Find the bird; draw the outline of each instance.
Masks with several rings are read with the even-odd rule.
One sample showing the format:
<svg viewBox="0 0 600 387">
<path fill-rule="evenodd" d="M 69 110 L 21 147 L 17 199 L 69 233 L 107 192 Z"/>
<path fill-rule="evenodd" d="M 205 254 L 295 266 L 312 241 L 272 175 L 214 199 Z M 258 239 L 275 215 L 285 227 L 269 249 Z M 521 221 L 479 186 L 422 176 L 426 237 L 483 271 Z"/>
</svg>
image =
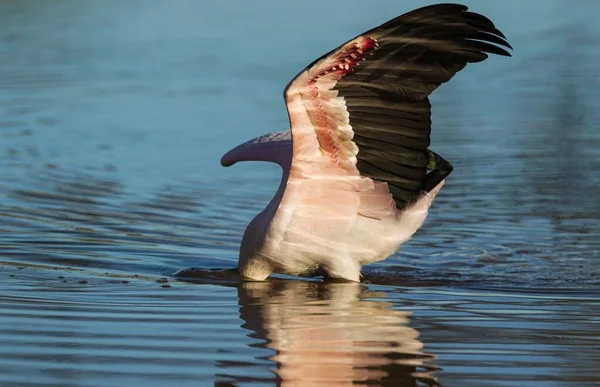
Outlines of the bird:
<svg viewBox="0 0 600 387">
<path fill-rule="evenodd" d="M 239 145 L 221 156 L 221 165 L 230 166 L 241 161 L 264 161 L 278 163 L 283 171 L 279 186 L 272 200 L 248 225 L 242 237 L 237 268 L 242 277 L 249 280 L 262 281 L 275 274 L 360 282 L 362 265 L 382 260 L 395 253 L 423 225 L 431 204 L 453 169 L 452 164 L 430 149 L 431 117 L 430 94 L 467 65 L 485 60 L 489 54 L 511 56 L 507 39 L 488 18 L 459 4 L 437 4 L 413 10 L 359 35 L 315 60 L 297 74 L 283 90 L 291 129 L 267 134 Z"/>
</svg>

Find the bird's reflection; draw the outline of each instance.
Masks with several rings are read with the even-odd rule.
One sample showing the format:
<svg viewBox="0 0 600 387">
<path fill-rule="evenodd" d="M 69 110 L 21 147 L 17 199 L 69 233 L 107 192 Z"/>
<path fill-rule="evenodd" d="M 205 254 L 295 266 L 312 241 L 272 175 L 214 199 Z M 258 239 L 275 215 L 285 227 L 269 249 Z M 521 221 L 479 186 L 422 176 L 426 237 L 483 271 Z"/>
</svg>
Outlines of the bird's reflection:
<svg viewBox="0 0 600 387">
<path fill-rule="evenodd" d="M 391 304 L 382 300 L 386 295 L 368 291 L 362 285 L 355 283 L 329 283 L 279 280 L 265 282 L 244 282 L 238 285 L 240 314 L 244 322 L 243 327 L 252 331 L 251 336 L 263 340 L 265 347 L 272 349 L 277 353 L 270 359 L 277 364 L 275 371 L 279 386 L 319 385 L 334 386 L 358 383 L 393 386 L 437 385 L 434 374 L 436 368 L 426 363 L 434 356 L 421 352 L 423 344 L 418 339 L 418 332 L 409 326 L 409 313 L 391 309 Z"/>
</svg>

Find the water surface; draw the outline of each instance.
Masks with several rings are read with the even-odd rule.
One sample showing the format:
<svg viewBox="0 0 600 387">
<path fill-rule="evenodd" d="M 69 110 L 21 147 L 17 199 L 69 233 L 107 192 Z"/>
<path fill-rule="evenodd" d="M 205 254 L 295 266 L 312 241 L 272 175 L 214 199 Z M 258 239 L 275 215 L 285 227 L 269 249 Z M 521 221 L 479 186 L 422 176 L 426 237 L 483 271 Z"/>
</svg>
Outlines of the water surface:
<svg viewBox="0 0 600 387">
<path fill-rule="evenodd" d="M 363 284 L 336 283 L 280 278 L 261 283 L 239 281 L 234 272 L 241 235 L 248 221 L 265 206 L 278 185 L 278 168 L 254 163 L 223 170 L 219 165 L 220 155 L 243 140 L 288 126 L 280 91 L 305 64 L 350 37 L 423 3 L 417 1 L 327 2 L 227 1 L 212 5 L 194 1 L 0 1 L 0 386 L 221 385 L 348 385 L 354 383 L 399 386 L 595 386 L 600 384 L 600 125 L 599 33 L 596 1 L 534 1 L 466 1 L 471 8 L 492 18 L 514 47 L 514 58 L 495 58 L 467 68 L 434 94 L 432 148 L 456 166 L 421 231 L 392 258 L 365 268 Z"/>
</svg>

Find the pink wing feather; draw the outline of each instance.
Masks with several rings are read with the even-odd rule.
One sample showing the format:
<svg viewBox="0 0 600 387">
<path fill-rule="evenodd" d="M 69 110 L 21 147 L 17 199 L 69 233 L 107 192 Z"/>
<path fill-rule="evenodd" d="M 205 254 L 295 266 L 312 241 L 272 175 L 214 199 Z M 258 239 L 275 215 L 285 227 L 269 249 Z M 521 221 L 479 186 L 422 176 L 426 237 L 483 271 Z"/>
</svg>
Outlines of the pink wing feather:
<svg viewBox="0 0 600 387">
<path fill-rule="evenodd" d="M 316 212 L 315 217 L 323 218 L 324 213 L 346 214 L 354 217 L 358 215 L 375 218 L 382 218 L 396 213 L 396 207 L 386 183 L 376 182 L 367 177 L 362 177 L 356 167 L 358 147 L 352 140 L 354 133 L 349 121 L 349 114 L 344 100 L 333 88 L 338 81 L 357 66 L 378 45 L 374 39 L 361 36 L 347 43 L 331 55 L 324 58 L 298 76 L 286 91 L 286 100 L 290 118 L 293 141 L 293 157 L 288 189 L 297 184 L 303 185 L 294 193 L 286 191 L 287 200 L 294 196 L 300 199 L 303 206 L 310 204 Z M 283 205 L 287 204 L 285 195 Z"/>
</svg>

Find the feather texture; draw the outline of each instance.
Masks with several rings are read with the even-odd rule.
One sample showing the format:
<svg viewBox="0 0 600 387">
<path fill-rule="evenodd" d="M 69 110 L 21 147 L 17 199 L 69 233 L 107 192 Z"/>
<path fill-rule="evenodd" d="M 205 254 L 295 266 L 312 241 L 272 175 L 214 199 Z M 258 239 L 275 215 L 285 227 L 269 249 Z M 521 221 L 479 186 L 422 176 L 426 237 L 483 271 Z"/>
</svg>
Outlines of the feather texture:
<svg viewBox="0 0 600 387">
<path fill-rule="evenodd" d="M 437 183 L 427 182 L 431 125 L 431 108 L 428 97 L 439 85 L 448 81 L 469 63 L 479 62 L 487 58 L 489 54 L 510 55 L 505 48 L 511 48 L 504 36 L 490 20 L 481 15 L 467 11 L 467 7 L 455 4 L 442 4 L 421 8 L 398 17 L 347 42 L 316 60 L 291 81 L 284 93 L 289 108 L 293 99 L 299 96 L 306 110 L 321 152 L 330 156 L 343 168 L 356 167 L 361 175 L 388 184 L 398 209 L 404 208 Z M 290 111 L 290 118 L 294 139 L 311 130 L 294 122 L 294 115 Z M 447 171 L 439 176 L 446 177 L 453 167 L 446 162 Z"/>
</svg>

